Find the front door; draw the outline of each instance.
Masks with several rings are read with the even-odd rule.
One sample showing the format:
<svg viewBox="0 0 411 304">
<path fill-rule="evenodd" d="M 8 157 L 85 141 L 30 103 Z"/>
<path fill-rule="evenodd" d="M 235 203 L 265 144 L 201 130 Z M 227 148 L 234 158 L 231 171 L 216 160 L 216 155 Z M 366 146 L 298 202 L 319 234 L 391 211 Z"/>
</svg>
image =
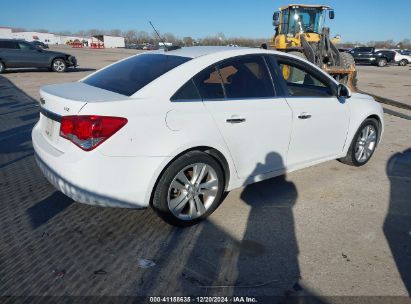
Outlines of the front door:
<svg viewBox="0 0 411 304">
<path fill-rule="evenodd" d="M 313 68 L 307 68 L 307 64 L 295 59 L 289 59 L 284 56 L 278 59 L 280 70 L 285 82 L 288 92 L 287 101 L 291 108 L 293 113 L 293 119 L 292 132 L 287 162 L 287 167 L 292 167 L 319 160 L 334 157 L 338 155 L 342 152 L 345 142 L 349 123 L 349 110 L 344 100 L 338 99 L 334 94 L 335 90 L 332 89 L 332 85 L 336 85 L 329 79 L 324 79 L 325 75 Z"/>
</svg>

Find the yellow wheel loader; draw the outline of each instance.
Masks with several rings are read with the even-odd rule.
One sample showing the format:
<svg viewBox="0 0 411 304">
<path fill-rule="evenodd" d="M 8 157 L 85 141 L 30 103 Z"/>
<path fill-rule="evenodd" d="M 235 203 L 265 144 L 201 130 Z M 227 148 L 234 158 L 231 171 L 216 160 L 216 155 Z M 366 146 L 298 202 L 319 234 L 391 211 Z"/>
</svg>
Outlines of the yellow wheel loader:
<svg viewBox="0 0 411 304">
<path fill-rule="evenodd" d="M 355 89 L 357 80 L 357 74 L 354 60 L 351 54 L 341 51 L 334 45 L 340 41 L 340 36 L 335 36 L 332 40 L 330 37 L 330 30 L 325 25 L 328 12 L 328 19 L 334 19 L 334 11 L 331 7 L 322 5 L 314 5 L 292 4 L 281 8 L 273 14 L 273 24 L 275 27 L 275 34 L 269 46 L 278 50 L 290 53 L 306 59 L 313 63 L 331 75 L 338 81 L 342 83 L 347 84 L 350 88 Z"/>
</svg>

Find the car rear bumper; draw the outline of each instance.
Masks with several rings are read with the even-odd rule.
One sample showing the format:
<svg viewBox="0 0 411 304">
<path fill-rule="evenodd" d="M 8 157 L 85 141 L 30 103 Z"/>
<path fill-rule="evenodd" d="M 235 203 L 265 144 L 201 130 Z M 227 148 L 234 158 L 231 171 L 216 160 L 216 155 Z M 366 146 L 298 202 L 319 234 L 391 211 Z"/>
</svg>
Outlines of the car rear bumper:
<svg viewBox="0 0 411 304">
<path fill-rule="evenodd" d="M 64 153 L 56 149 L 44 138 L 38 123 L 32 130 L 32 138 L 37 164 L 48 181 L 60 191 L 77 202 L 93 205 L 108 207 L 133 208 L 144 208 L 149 206 L 151 194 L 158 174 L 161 170 L 161 166 L 167 161 L 162 157 L 111 157 L 103 155 L 97 151 L 86 152 L 73 150 L 79 153 Z M 73 145 L 73 149 L 79 149 Z"/>
</svg>

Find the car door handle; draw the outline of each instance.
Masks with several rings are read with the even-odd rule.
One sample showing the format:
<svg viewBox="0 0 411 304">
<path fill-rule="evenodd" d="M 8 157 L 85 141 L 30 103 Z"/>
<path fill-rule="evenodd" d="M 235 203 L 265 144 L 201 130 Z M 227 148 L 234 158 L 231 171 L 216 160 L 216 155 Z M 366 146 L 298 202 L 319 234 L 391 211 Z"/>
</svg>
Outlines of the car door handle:
<svg viewBox="0 0 411 304">
<path fill-rule="evenodd" d="M 299 119 L 307 119 L 311 118 L 312 115 L 308 113 L 304 112 L 299 115 L 298 116 Z"/>
<path fill-rule="evenodd" d="M 226 120 L 227 123 L 235 124 L 240 123 L 242 123 L 246 121 L 246 119 L 242 117 L 239 117 L 235 115 L 234 114 L 231 118 L 227 119 Z"/>
</svg>

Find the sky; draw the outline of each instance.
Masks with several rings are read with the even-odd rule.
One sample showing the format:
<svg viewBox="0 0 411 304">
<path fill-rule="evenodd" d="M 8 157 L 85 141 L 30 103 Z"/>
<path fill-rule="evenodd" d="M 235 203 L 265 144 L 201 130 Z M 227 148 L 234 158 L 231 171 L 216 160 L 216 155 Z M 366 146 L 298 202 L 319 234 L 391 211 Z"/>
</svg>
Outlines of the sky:
<svg viewBox="0 0 411 304">
<path fill-rule="evenodd" d="M 199 38 L 224 33 L 226 37 L 268 38 L 273 35 L 272 16 L 273 12 L 281 6 L 293 3 L 316 4 L 323 4 L 331 6 L 335 9 L 335 20 L 327 20 L 327 24 L 331 29 L 331 35 L 341 34 L 343 42 L 353 41 L 366 42 L 372 40 L 383 40 L 392 39 L 397 42 L 406 38 L 411 39 L 411 0 L 391 0 L 387 1 L 373 0 L 320 0 L 316 1 L 308 0 L 293 1 L 261 0 L 192 0 L 188 1 L 180 0 L 74 0 L 66 1 L 44 0 L 3 0 L 0 21 L 0 26 L 19 27 L 28 29 L 45 28 L 52 32 L 68 30 L 74 32 L 93 28 L 100 29 L 116 29 L 125 30 L 132 29 L 153 32 L 148 22 L 150 19 L 161 32 L 170 32 L 179 37 L 190 36 L 194 38 Z"/>
</svg>

